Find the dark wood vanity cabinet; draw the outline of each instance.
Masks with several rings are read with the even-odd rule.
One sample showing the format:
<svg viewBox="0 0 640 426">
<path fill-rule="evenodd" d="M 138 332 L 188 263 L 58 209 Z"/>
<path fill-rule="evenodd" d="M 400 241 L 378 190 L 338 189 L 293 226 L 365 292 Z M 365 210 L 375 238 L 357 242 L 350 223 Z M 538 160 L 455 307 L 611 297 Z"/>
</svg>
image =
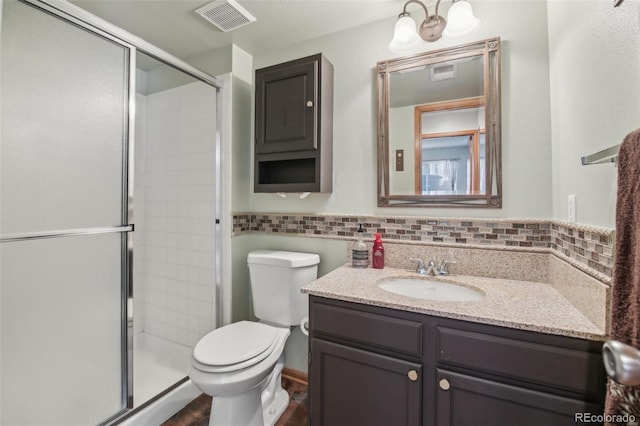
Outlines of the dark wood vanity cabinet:
<svg viewBox="0 0 640 426">
<path fill-rule="evenodd" d="M 312 56 L 256 70 L 255 75 L 255 123 L 254 192 L 331 192 L 332 188 L 333 88 L 333 66 L 321 53 Z"/>
<path fill-rule="evenodd" d="M 310 392 L 312 412 L 310 418 L 310 425 L 353 426 L 359 425 L 376 426 L 418 426 L 422 424 L 421 408 L 423 387 L 422 356 L 422 323 L 365 311 L 354 311 L 340 304 L 311 303 L 312 311 L 310 315 L 313 326 L 310 342 Z"/>
<path fill-rule="evenodd" d="M 605 373 L 602 364 L 601 343 L 431 316 L 310 296 L 310 425 L 344 425 L 354 426 L 387 425 L 469 426 L 482 425 L 575 425 L 575 413 L 602 414 L 605 389 Z"/>
<path fill-rule="evenodd" d="M 312 365 L 322 366 L 316 374 L 320 374 L 322 386 L 317 394 L 312 394 L 318 408 L 317 415 L 311 418 L 311 425 L 332 425 L 339 426 L 366 425 L 373 426 L 378 425 L 417 426 L 421 425 L 421 365 L 416 363 L 318 339 L 312 339 Z M 415 380 L 408 379 L 408 374 L 414 374 Z"/>
<path fill-rule="evenodd" d="M 520 386 L 509 385 L 496 381 L 439 369 L 436 378 L 438 385 L 436 403 L 436 425 L 510 425 L 527 426 L 576 425 L 575 413 L 591 413 L 595 415 L 603 412 L 603 407 L 599 404 L 591 403 L 577 399 L 550 394 L 544 391 L 536 391 Z"/>
</svg>

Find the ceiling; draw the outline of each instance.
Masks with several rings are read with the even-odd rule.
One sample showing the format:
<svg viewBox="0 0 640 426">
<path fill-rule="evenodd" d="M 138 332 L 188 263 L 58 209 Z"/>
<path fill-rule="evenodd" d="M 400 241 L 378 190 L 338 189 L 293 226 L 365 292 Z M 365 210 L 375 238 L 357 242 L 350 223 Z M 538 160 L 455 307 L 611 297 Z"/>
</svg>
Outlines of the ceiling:
<svg viewBox="0 0 640 426">
<path fill-rule="evenodd" d="M 475 56 L 471 58 L 410 68 L 390 74 L 390 98 L 389 103 L 391 108 L 405 107 L 434 102 L 449 101 L 453 99 L 459 99 L 480 96 L 484 95 L 484 60 L 482 56 Z M 440 80 L 434 80 L 431 71 L 448 65 L 455 67 L 455 74 Z"/>
<path fill-rule="evenodd" d="M 74 4 L 182 59 L 210 50 L 233 44 L 254 55 L 264 50 L 281 49 L 295 43 L 396 16 L 402 11 L 404 0 L 348 0 L 344 1 L 288 0 L 238 0 L 239 4 L 249 11 L 258 21 L 225 33 L 197 14 L 195 10 L 211 2 L 211 0 L 69 0 Z M 390 38 L 393 30 L 391 26 L 389 32 Z"/>
</svg>

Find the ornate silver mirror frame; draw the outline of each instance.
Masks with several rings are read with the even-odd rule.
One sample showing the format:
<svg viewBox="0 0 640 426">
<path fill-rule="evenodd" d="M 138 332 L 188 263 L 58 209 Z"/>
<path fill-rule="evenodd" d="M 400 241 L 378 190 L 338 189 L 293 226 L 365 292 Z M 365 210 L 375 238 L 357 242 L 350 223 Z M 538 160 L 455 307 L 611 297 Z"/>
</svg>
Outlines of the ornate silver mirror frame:
<svg viewBox="0 0 640 426">
<path fill-rule="evenodd" d="M 377 125 L 378 139 L 378 207 L 449 207 L 502 208 L 501 145 L 501 77 L 500 38 L 494 38 L 459 46 L 378 62 L 377 67 L 378 107 Z M 481 166 L 481 172 L 476 172 L 476 183 L 472 183 L 473 167 L 472 153 L 461 162 L 464 167 L 465 182 L 456 183 L 456 179 L 439 176 L 445 181 L 446 186 L 432 191 L 425 182 L 432 172 L 423 170 L 434 165 L 422 157 L 426 132 L 437 136 L 450 134 L 425 131 L 426 124 L 421 115 L 423 111 L 442 109 L 441 105 L 447 105 L 446 109 L 451 111 L 475 107 L 477 118 L 476 129 L 459 130 L 453 133 L 481 135 L 482 143 L 475 142 L 475 161 Z M 411 156 L 415 157 L 405 169 L 405 149 L 392 149 L 398 146 L 390 140 L 397 131 L 391 128 L 392 103 L 396 94 L 391 91 L 399 86 L 404 74 L 423 72 L 432 82 L 442 79 L 436 75 L 443 68 L 456 75 L 458 64 L 462 74 L 464 63 L 479 63 L 477 93 L 473 95 L 457 90 L 459 84 L 452 79 L 456 91 L 452 89 L 443 97 L 442 93 L 435 98 L 428 95 L 418 95 L 415 85 L 414 101 L 408 102 L 408 108 L 415 109 L 415 117 L 402 123 L 393 122 L 395 126 L 402 125 L 405 135 L 409 129 L 410 136 L 404 138 L 402 147 L 410 145 Z M 441 168 L 446 167 L 450 175 L 451 164 L 455 163 L 456 177 L 458 172 L 460 158 L 450 158 L 435 165 Z M 398 180 L 399 173 L 407 173 L 409 185 L 399 190 L 393 179 Z M 436 92 L 435 86 L 430 86 L 425 92 Z M 471 147 L 471 136 L 467 136 Z"/>
</svg>

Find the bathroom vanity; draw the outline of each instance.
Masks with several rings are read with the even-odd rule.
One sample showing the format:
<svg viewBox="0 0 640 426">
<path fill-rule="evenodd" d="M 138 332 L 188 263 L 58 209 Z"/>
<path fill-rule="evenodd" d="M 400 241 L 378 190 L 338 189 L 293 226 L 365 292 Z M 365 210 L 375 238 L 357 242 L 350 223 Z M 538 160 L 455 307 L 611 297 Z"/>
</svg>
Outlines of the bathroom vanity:
<svg viewBox="0 0 640 426">
<path fill-rule="evenodd" d="M 575 413 L 602 414 L 606 384 L 601 352 L 604 334 L 546 284 L 474 277 L 452 277 L 444 279 L 475 287 L 484 294 L 484 299 L 471 302 L 437 302 L 395 295 L 378 288 L 379 281 L 398 274 L 407 275 L 406 270 L 358 270 L 344 266 L 309 285 L 302 290 L 310 294 L 310 368 L 310 425 L 458 425 L 574 425 Z M 530 306 L 535 297 L 545 308 Z"/>
</svg>

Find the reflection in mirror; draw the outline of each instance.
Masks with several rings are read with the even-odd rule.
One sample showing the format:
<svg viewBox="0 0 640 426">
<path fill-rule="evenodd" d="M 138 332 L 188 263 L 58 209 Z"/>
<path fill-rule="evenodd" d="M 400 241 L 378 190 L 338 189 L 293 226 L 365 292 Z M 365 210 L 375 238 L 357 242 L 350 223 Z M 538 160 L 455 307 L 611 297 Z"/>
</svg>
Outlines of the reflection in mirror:
<svg viewBox="0 0 640 426">
<path fill-rule="evenodd" d="M 421 105 L 416 107 L 416 127 L 418 138 L 415 151 L 415 195 L 447 195 L 484 194 L 485 185 L 481 184 L 485 169 L 484 136 L 484 120 L 485 114 L 483 97 L 468 98 L 463 102 L 451 102 Z M 430 185 L 425 173 L 433 175 L 434 171 L 433 163 L 446 164 L 447 175 L 436 174 L 450 184 L 445 188 L 436 189 Z M 437 106 L 443 109 L 432 110 Z M 425 171 L 425 162 L 428 166 Z"/>
<path fill-rule="evenodd" d="M 422 159 L 418 160 L 420 164 L 419 173 L 416 174 L 416 188 L 419 188 L 417 193 L 424 195 L 469 194 L 483 194 L 485 190 L 483 179 L 485 175 L 484 160 L 484 134 L 476 133 L 468 135 L 456 135 L 437 137 L 425 137 L 422 141 Z"/>
<path fill-rule="evenodd" d="M 378 206 L 434 206 L 501 207 L 500 140 L 500 85 L 499 38 L 457 47 L 378 63 L 378 81 L 379 97 L 378 120 L 379 145 L 378 154 Z"/>
</svg>

